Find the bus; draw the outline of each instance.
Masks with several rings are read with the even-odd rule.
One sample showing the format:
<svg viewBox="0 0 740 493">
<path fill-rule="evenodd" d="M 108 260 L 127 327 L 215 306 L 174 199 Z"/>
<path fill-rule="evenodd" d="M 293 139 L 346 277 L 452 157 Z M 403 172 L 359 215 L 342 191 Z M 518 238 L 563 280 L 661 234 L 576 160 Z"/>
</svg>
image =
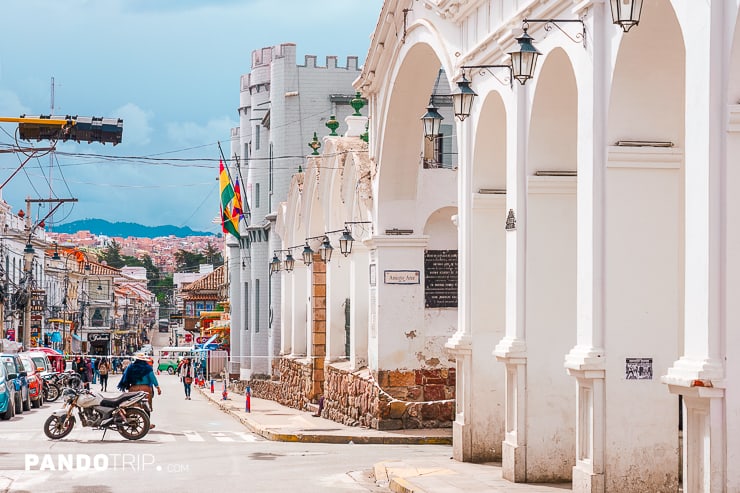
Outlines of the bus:
<svg viewBox="0 0 740 493">
<path fill-rule="evenodd" d="M 158 328 L 159 332 L 169 332 L 169 319 L 160 319 L 158 322 Z"/>
</svg>

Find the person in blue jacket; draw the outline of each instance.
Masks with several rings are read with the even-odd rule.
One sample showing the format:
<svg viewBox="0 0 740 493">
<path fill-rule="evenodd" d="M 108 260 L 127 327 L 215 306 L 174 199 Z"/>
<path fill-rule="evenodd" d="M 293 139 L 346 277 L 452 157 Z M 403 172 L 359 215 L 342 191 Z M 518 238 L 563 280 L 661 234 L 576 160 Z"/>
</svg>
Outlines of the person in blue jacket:
<svg viewBox="0 0 740 493">
<path fill-rule="evenodd" d="M 153 411 L 153 406 L 152 401 L 155 387 L 159 396 L 162 392 L 157 379 L 153 371 L 152 364 L 146 356 L 139 356 L 138 354 L 133 363 L 128 366 L 124 372 L 118 385 L 118 388 L 123 391 L 143 391 L 147 393 L 150 407 Z M 154 428 L 153 424 L 150 428 Z"/>
</svg>

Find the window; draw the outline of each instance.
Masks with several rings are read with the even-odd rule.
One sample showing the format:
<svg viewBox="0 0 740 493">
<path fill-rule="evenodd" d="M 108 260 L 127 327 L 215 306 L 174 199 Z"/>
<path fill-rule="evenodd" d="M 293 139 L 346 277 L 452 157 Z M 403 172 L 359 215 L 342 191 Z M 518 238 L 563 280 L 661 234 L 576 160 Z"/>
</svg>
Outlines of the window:
<svg viewBox="0 0 740 493">
<path fill-rule="evenodd" d="M 202 302 L 196 302 L 195 307 L 195 314 L 196 316 L 200 316 L 202 310 L 203 311 L 204 309 L 204 303 Z"/>
<path fill-rule="evenodd" d="M 254 142 L 255 150 L 259 150 L 260 148 L 260 125 L 256 125 L 255 127 Z"/>
<path fill-rule="evenodd" d="M 260 283 L 259 279 L 255 279 L 255 286 L 254 290 L 255 298 L 254 308 L 255 316 L 255 332 L 259 332 L 260 322 Z"/>
<path fill-rule="evenodd" d="M 249 308 L 250 303 L 248 283 L 245 283 L 244 286 L 243 296 L 244 304 L 244 312 L 243 317 L 245 330 L 249 330 L 250 323 L 249 322 L 250 309 Z"/>
<path fill-rule="evenodd" d="M 260 207 L 260 184 L 255 182 L 254 187 L 254 194 L 253 201 L 255 209 Z"/>
</svg>

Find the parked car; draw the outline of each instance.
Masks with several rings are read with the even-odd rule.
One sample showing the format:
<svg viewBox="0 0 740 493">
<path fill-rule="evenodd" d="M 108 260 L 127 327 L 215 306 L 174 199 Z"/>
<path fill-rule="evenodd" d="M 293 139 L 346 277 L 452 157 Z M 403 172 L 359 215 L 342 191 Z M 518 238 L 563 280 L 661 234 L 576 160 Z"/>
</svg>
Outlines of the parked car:
<svg viewBox="0 0 740 493">
<path fill-rule="evenodd" d="M 8 380 L 13 383 L 15 390 L 15 413 L 20 415 L 23 411 L 30 410 L 31 406 L 31 402 L 29 388 L 26 371 L 18 353 L 4 353 L 0 355 L 0 359 L 7 372 Z"/>
<path fill-rule="evenodd" d="M 29 353 L 20 353 L 21 360 L 26 371 L 29 388 L 29 392 L 32 406 L 35 408 L 40 408 L 44 401 L 43 396 L 44 395 L 43 388 L 44 381 L 42 377 L 42 372 L 46 370 L 45 365 L 39 368 Z"/>
<path fill-rule="evenodd" d="M 8 378 L 7 371 L 4 364 L 0 364 L 0 418 L 4 420 L 8 420 L 15 416 L 15 400 L 16 402 L 14 384 Z"/>
<path fill-rule="evenodd" d="M 47 356 L 50 363 L 54 371 L 59 372 L 63 372 L 65 369 L 65 362 L 63 354 L 58 351 L 51 348 L 45 347 L 41 347 L 33 348 L 30 352 L 42 352 Z"/>
</svg>

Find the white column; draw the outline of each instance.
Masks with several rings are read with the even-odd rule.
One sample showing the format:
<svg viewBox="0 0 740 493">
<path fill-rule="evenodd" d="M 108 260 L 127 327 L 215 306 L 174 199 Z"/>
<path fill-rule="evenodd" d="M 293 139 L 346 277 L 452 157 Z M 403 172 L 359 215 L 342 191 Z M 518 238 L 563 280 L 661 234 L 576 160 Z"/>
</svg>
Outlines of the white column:
<svg viewBox="0 0 740 493">
<path fill-rule="evenodd" d="M 350 296 L 349 280 L 350 276 L 350 260 L 341 255 L 337 247 L 331 259 L 326 265 L 326 363 L 346 360 L 345 353 L 345 302 Z"/>
<path fill-rule="evenodd" d="M 311 272 L 311 268 L 304 265 L 302 261 L 297 261 L 293 272 L 292 295 L 292 312 L 291 319 L 292 321 L 291 334 L 292 339 L 291 344 L 292 351 L 291 356 L 307 356 L 307 335 L 308 313 L 307 309 L 308 303 L 307 278 L 310 278 Z"/>
<path fill-rule="evenodd" d="M 285 272 L 284 270 L 282 274 L 283 278 L 281 284 L 281 302 L 279 307 L 281 314 L 281 324 L 280 326 L 281 336 L 280 355 L 286 355 L 291 354 L 293 341 L 293 308 L 295 301 L 293 297 L 294 293 L 294 285 L 296 277 L 294 272 Z M 299 262 L 296 262 L 296 268 Z"/>
<path fill-rule="evenodd" d="M 242 323 L 241 284 L 241 261 L 239 243 L 233 236 L 229 235 L 226 244 L 229 251 L 228 256 L 228 267 L 230 312 L 230 353 L 231 357 L 230 366 L 227 370 L 231 373 L 237 373 L 240 367 L 241 353 L 241 335 L 243 328 Z"/>
<path fill-rule="evenodd" d="M 727 130 L 725 98 L 726 53 L 730 42 L 725 39 L 725 2 L 687 2 L 684 6 L 686 18 L 692 21 L 682 24 L 686 50 L 685 215 L 685 265 L 684 354 L 668 371 L 662 379 L 672 392 L 684 395 L 687 408 L 685 470 L 684 483 L 690 492 L 717 493 L 725 491 L 727 471 L 725 434 L 726 418 L 724 391 L 721 387 L 725 378 L 722 335 L 725 329 L 722 310 L 724 273 L 723 268 L 723 221 L 727 214 L 722 207 L 724 202 L 723 171 L 728 162 L 722 148 Z"/>
<path fill-rule="evenodd" d="M 369 253 L 366 247 L 357 240 L 353 245 L 351 256 L 350 291 L 351 304 L 350 309 L 350 324 L 351 328 L 350 339 L 350 361 L 352 371 L 368 366 L 368 326 L 369 304 Z"/>
<path fill-rule="evenodd" d="M 576 344 L 565 357 L 565 368 L 577 380 L 576 463 L 573 469 L 573 491 L 595 493 L 604 491 L 604 478 L 605 397 L 604 388 L 605 369 L 604 346 L 604 284 L 605 268 L 604 251 L 606 139 L 607 95 L 609 91 L 606 34 L 612 32 L 610 15 L 604 3 L 595 1 L 584 5 L 592 14 L 585 17 L 586 28 L 590 36 L 590 48 L 593 67 L 591 72 L 584 71 L 578 84 L 577 219 Z"/>
<path fill-rule="evenodd" d="M 507 133 L 507 222 L 514 221 L 506 232 L 506 335 L 496 346 L 493 353 L 498 360 L 506 365 L 506 420 L 504 440 L 502 444 L 502 473 L 504 478 L 510 481 L 521 482 L 526 480 L 526 447 L 527 441 L 525 384 L 527 351 L 526 344 L 526 276 L 527 228 L 527 155 L 530 105 L 527 86 L 517 85 L 516 94 L 516 115 L 507 122 L 510 129 Z"/>
</svg>

